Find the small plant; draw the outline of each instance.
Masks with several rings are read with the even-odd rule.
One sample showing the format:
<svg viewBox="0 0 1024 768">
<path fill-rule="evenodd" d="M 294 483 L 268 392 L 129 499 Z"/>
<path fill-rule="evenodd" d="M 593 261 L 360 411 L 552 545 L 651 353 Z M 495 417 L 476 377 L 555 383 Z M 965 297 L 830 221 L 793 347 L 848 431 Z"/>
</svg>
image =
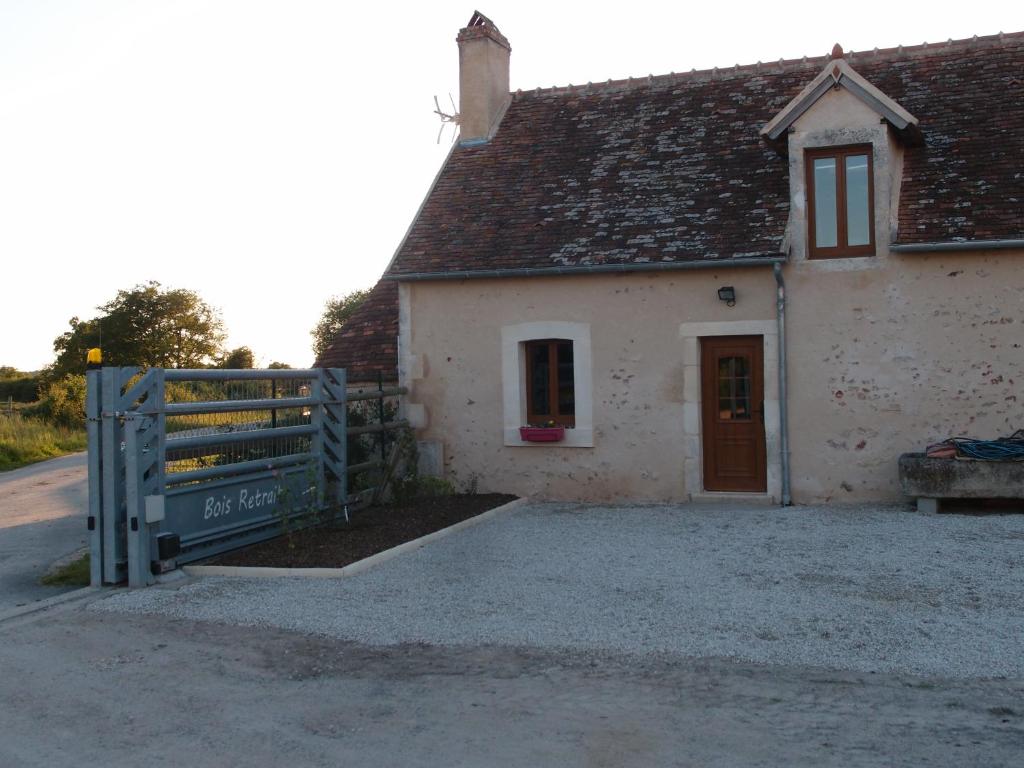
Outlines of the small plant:
<svg viewBox="0 0 1024 768">
<path fill-rule="evenodd" d="M 454 485 L 448 480 L 441 478 L 429 476 L 423 476 L 418 479 L 417 489 L 419 497 L 438 497 L 454 495 L 456 492 Z"/>
<path fill-rule="evenodd" d="M 288 476 L 278 470 L 272 469 L 273 476 L 280 481 L 273 513 L 278 518 L 282 534 L 286 537 L 289 549 L 294 549 L 295 543 L 293 535 L 294 531 L 317 524 L 320 520 L 320 514 L 324 499 L 323 490 L 318 480 L 316 466 L 311 462 L 306 468 L 303 485 L 304 489 L 297 498 L 288 483 Z"/>
<path fill-rule="evenodd" d="M 448 496 L 457 492 L 453 483 L 447 479 L 420 475 L 418 469 L 418 460 L 419 456 L 415 436 L 411 430 L 404 430 L 398 439 L 399 453 L 396 474 L 391 482 L 392 498 L 396 504 L 402 505 L 420 498 Z"/>
<path fill-rule="evenodd" d="M 40 581 L 44 586 L 88 586 L 90 582 L 90 556 L 88 552 L 76 559 L 62 565 L 43 576 Z"/>
</svg>

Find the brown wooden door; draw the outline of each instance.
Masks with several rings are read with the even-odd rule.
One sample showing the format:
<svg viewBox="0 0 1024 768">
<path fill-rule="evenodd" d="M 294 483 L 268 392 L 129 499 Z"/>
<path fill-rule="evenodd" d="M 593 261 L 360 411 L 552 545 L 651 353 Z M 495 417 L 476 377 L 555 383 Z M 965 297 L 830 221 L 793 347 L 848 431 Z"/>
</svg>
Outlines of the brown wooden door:
<svg viewBox="0 0 1024 768">
<path fill-rule="evenodd" d="M 701 338 L 703 463 L 705 491 L 766 492 L 766 451 L 764 425 L 763 382 L 763 336 L 724 336 Z"/>
</svg>

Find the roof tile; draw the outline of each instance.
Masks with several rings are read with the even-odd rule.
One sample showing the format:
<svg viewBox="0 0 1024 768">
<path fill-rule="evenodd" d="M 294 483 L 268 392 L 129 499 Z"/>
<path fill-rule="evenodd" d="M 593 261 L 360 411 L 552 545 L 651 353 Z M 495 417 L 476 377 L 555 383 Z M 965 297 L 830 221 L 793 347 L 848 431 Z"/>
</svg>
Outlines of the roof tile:
<svg viewBox="0 0 1024 768">
<path fill-rule="evenodd" d="M 758 131 L 817 74 L 829 58 L 819 58 L 514 94 L 499 130 L 488 144 L 455 148 L 390 269 L 391 277 L 421 273 L 727 259 L 779 254 L 789 212 L 788 163 L 762 140 Z M 924 144 L 906 150 L 899 220 L 900 242 L 1024 237 L 1024 184 L 1018 159 L 1024 154 L 1024 94 L 1020 79 L 1024 55 L 1024 33 L 848 55 L 846 60 L 864 77 L 919 118 Z"/>
<path fill-rule="evenodd" d="M 348 382 L 375 382 L 380 374 L 385 382 L 397 381 L 398 297 L 398 284 L 391 281 L 382 280 L 377 283 L 363 302 L 347 320 L 327 349 L 316 363 L 316 367 L 333 367 L 346 368 Z"/>
</svg>

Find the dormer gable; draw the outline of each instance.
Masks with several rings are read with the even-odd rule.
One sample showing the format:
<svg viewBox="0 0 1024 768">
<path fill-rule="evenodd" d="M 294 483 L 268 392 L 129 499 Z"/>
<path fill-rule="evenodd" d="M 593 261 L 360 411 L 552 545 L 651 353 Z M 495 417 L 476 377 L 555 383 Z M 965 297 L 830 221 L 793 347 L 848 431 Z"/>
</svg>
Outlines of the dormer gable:
<svg viewBox="0 0 1024 768">
<path fill-rule="evenodd" d="M 837 42 L 832 51 L 830 61 L 816 77 L 770 121 L 761 129 L 760 134 L 769 141 L 776 142 L 806 113 L 824 97 L 834 90 L 843 90 L 884 119 L 907 143 L 915 143 L 919 137 L 918 122 L 917 118 L 855 71 L 844 58 L 842 47 Z"/>
<path fill-rule="evenodd" d="M 920 143 L 919 119 L 853 69 L 845 59 L 842 48 L 837 44 L 823 69 L 760 130 L 761 137 L 789 157 L 790 216 L 787 226 L 787 250 L 795 261 L 886 257 L 897 232 L 899 198 L 905 148 Z M 859 265 L 865 268 L 877 260 L 870 258 Z"/>
</svg>

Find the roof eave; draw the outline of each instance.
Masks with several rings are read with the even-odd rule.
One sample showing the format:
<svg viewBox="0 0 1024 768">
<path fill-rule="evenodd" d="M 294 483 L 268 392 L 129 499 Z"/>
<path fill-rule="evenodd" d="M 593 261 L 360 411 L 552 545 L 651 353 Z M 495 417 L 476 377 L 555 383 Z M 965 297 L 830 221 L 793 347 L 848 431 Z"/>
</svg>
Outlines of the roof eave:
<svg viewBox="0 0 1024 768">
<path fill-rule="evenodd" d="M 425 272 L 386 274 L 383 279 L 403 282 L 495 278 L 560 276 L 590 274 L 616 274 L 636 272 L 676 271 L 702 269 L 768 266 L 788 261 L 783 254 L 766 254 L 765 256 L 728 259 L 709 259 L 674 262 L 654 262 L 603 264 L 530 268 L 504 268 L 485 270 L 453 270 L 438 272 Z"/>
<path fill-rule="evenodd" d="M 896 253 L 928 253 L 1003 250 L 1024 250 L 1024 238 L 1011 238 L 1007 239 L 943 241 L 918 243 L 894 243 L 889 246 L 890 251 Z"/>
</svg>

